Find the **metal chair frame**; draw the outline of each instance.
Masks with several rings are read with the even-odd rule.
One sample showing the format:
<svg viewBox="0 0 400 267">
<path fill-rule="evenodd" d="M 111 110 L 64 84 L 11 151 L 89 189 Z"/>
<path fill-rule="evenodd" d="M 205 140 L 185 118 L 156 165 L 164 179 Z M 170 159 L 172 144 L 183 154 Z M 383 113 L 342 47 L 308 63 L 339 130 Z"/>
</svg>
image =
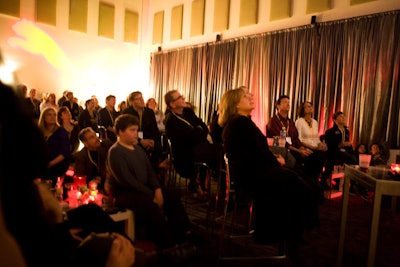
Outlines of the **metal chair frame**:
<svg viewBox="0 0 400 267">
<path fill-rule="evenodd" d="M 236 238 L 253 238 L 254 230 L 252 229 L 252 225 L 254 217 L 253 210 L 253 201 L 251 198 L 248 202 L 249 210 L 249 218 L 247 228 L 247 234 L 234 234 L 235 229 L 237 224 L 236 220 L 238 203 L 239 201 L 237 192 L 231 179 L 229 163 L 228 156 L 224 154 L 225 169 L 226 177 L 226 192 L 224 202 L 224 206 L 220 236 L 219 247 L 219 262 L 236 262 L 247 261 L 251 262 L 268 261 L 281 262 L 283 267 L 286 257 L 287 259 L 286 250 L 286 241 L 282 241 L 279 245 L 278 251 L 278 255 L 258 256 L 227 256 L 223 255 L 224 245 L 224 240 L 226 237 L 226 233 L 225 231 L 229 202 L 231 198 L 233 202 L 233 210 L 231 215 L 231 219 L 230 223 L 231 229 L 227 237 L 229 241 Z"/>
</svg>

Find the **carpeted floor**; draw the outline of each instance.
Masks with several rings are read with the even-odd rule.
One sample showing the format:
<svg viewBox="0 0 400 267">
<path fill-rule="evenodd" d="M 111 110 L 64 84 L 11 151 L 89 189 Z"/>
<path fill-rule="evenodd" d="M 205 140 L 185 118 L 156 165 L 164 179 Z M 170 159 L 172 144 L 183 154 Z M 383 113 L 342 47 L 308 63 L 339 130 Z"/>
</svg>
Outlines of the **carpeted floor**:
<svg viewBox="0 0 400 267">
<path fill-rule="evenodd" d="M 291 249 L 283 265 L 287 267 L 325 267 L 336 266 L 336 257 L 340 223 L 341 197 L 326 201 L 320 206 L 320 215 L 321 227 L 304 234 L 305 241 L 295 249 Z M 226 263 L 218 261 L 218 250 L 220 227 L 220 219 L 217 214 L 213 223 L 206 219 L 208 204 L 189 197 L 184 200 L 190 218 L 195 228 L 194 241 L 200 249 L 198 255 L 184 266 L 283 266 L 268 262 L 253 262 L 239 261 Z M 351 196 L 349 200 L 348 220 L 345 243 L 344 257 L 342 267 L 366 266 L 370 221 L 372 203 L 364 201 L 360 196 Z M 382 205 L 375 266 L 384 267 L 391 267 L 400 266 L 400 213 L 393 217 L 390 208 L 390 198 L 384 198 Z M 262 255 L 270 253 L 276 248 L 259 245 L 250 238 L 233 240 L 231 249 L 232 255 Z"/>
</svg>

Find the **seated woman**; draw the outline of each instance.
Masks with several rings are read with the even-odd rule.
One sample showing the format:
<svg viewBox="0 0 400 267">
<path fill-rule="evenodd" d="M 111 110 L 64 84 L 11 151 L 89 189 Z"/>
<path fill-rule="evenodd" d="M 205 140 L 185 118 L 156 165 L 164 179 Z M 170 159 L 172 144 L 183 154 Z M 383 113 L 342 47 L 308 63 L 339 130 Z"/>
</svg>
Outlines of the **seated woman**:
<svg viewBox="0 0 400 267">
<path fill-rule="evenodd" d="M 375 166 L 386 165 L 387 163 L 384 159 L 382 155 L 380 147 L 377 143 L 373 143 L 370 147 L 371 156 L 371 160 L 370 164 L 371 166 Z"/>
<path fill-rule="evenodd" d="M 58 124 L 57 119 L 57 114 L 55 108 L 49 107 L 43 110 L 40 116 L 38 124 L 39 128 L 42 132 L 46 141 L 46 145 L 48 161 L 47 169 L 43 177 L 46 180 L 52 180 L 52 186 L 56 186 L 57 178 L 63 176 L 67 170 L 72 160 L 70 140 L 69 141 L 68 133 L 65 129 Z"/>
<path fill-rule="evenodd" d="M 77 152 L 79 147 L 79 138 L 78 138 L 80 130 L 79 126 L 77 122 L 73 122 L 71 113 L 67 107 L 63 106 L 57 112 L 57 121 L 59 125 L 67 131 L 70 143 L 70 152 L 73 153 Z"/>
<path fill-rule="evenodd" d="M 295 242 L 301 240 L 303 231 L 319 224 L 318 205 L 316 200 L 317 194 L 306 183 L 303 179 L 290 169 L 282 167 L 285 163 L 281 156 L 275 156 L 269 149 L 266 138 L 260 130 L 251 119 L 250 115 L 254 108 L 253 96 L 240 88 L 225 92 L 219 106 L 219 125 L 224 127 L 223 136 L 224 149 L 230 163 L 231 179 L 236 181 L 237 189 L 253 198 L 254 202 L 255 222 L 255 239 L 262 243 L 286 240 Z"/>
</svg>

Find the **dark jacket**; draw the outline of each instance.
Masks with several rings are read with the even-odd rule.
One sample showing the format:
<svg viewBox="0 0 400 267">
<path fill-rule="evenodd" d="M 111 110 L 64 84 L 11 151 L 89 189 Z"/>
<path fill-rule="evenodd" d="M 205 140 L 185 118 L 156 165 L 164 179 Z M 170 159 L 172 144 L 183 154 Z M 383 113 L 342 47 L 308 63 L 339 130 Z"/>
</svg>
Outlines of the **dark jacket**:
<svg viewBox="0 0 400 267">
<path fill-rule="evenodd" d="M 199 118 L 196 115 L 190 108 L 184 108 L 182 116 L 171 112 L 166 115 L 166 124 L 165 122 L 167 136 L 171 141 L 175 167 L 180 174 L 186 177 L 191 177 L 194 173 L 194 151 L 196 146 L 203 143 L 208 143 L 207 139 L 208 129 L 205 123 Z"/>
<path fill-rule="evenodd" d="M 332 153 L 340 151 L 340 145 L 342 142 L 342 133 L 339 128 L 335 123 L 334 126 L 326 131 L 325 134 L 325 141 L 328 147 L 328 153 Z M 349 141 L 350 139 L 350 133 L 347 127 L 346 126 L 344 127 L 345 133 L 345 141 Z M 354 149 L 350 146 L 342 148 L 351 153 Z"/>
<path fill-rule="evenodd" d="M 102 140 L 101 145 L 97 151 L 93 152 L 89 152 L 86 146 L 79 151 L 73 154 L 75 162 L 75 174 L 81 176 L 87 176 L 87 183 L 100 175 L 102 183 L 100 187 L 104 184 L 106 177 L 106 165 L 107 155 L 108 151 L 112 144 L 111 140 Z M 89 158 L 89 153 L 91 154 Z"/>
</svg>

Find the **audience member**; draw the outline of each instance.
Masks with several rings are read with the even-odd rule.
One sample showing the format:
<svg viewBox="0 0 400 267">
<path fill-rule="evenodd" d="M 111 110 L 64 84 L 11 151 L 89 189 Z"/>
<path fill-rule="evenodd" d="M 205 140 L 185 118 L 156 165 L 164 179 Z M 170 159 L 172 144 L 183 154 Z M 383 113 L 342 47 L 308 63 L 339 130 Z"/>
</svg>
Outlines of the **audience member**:
<svg viewBox="0 0 400 267">
<path fill-rule="evenodd" d="M 69 110 L 71 114 L 72 118 L 74 122 L 78 122 L 79 117 L 80 113 L 80 109 L 78 104 L 74 101 L 74 96 L 73 92 L 70 91 L 66 93 L 67 101 L 64 101 L 62 105 L 62 106 L 66 106 Z M 60 107 L 61 109 L 61 106 Z"/>
<path fill-rule="evenodd" d="M 40 111 L 42 111 L 47 107 L 53 107 L 57 112 L 59 108 L 59 107 L 57 103 L 56 102 L 56 95 L 53 93 L 47 93 L 42 102 L 40 105 Z"/>
<path fill-rule="evenodd" d="M 80 103 L 77 97 L 74 97 L 73 100 L 78 106 L 79 108 L 79 114 L 78 119 L 80 115 L 84 109 L 82 105 L 81 106 L 81 101 Z"/>
<path fill-rule="evenodd" d="M 99 131 L 97 123 L 97 114 L 95 111 L 94 100 L 92 99 L 87 99 L 85 103 L 85 108 L 80 115 L 78 122 L 79 128 L 83 129 L 87 127 L 91 127 L 97 134 Z"/>
<path fill-rule="evenodd" d="M 91 98 L 93 99 L 94 103 L 94 109 L 96 114 L 98 113 L 101 108 L 102 110 L 102 108 L 99 104 L 98 99 L 96 95 L 92 95 Z"/>
<path fill-rule="evenodd" d="M 16 86 L 16 91 L 17 95 L 22 97 L 24 98 L 28 98 L 28 88 L 26 84 L 22 83 L 21 83 Z"/>
<path fill-rule="evenodd" d="M 52 181 L 52 185 L 55 186 L 58 177 L 63 176 L 69 167 L 71 160 L 71 149 L 68 133 L 62 126 L 61 128 L 57 120 L 57 113 L 54 108 L 48 107 L 42 111 L 39 120 L 38 125 L 43 134 L 46 141 L 46 146 L 48 154 L 47 157 L 48 162 L 46 171 L 43 176 L 44 179 Z"/>
<path fill-rule="evenodd" d="M 137 91 L 130 93 L 127 99 L 129 106 L 124 112 L 124 114 L 130 114 L 138 118 L 139 124 L 139 128 L 138 132 L 139 136 L 139 141 L 140 145 L 144 148 L 148 155 L 154 169 L 156 170 L 160 160 L 161 156 L 162 149 L 161 144 L 161 135 L 159 129 L 158 131 L 157 123 L 155 118 L 154 111 L 146 107 L 145 106 L 144 100 L 141 92 Z"/>
<path fill-rule="evenodd" d="M 33 88 L 29 90 L 29 95 L 27 99 L 26 98 L 27 104 L 27 105 L 32 114 L 35 121 L 38 121 L 40 114 L 40 107 L 41 101 L 36 98 L 37 92 L 37 90 Z"/>
<path fill-rule="evenodd" d="M 269 149 L 266 138 L 250 118 L 251 113 L 254 108 L 253 96 L 241 88 L 225 92 L 219 104 L 219 125 L 224 127 L 223 136 L 224 150 L 229 160 L 231 178 L 234 182 L 236 190 L 252 197 L 254 201 L 255 223 L 255 236 L 256 240 L 263 243 L 279 241 L 284 239 L 295 242 L 302 240 L 303 230 L 319 225 L 318 205 L 316 200 L 317 196 L 301 177 L 290 169 L 281 167 L 285 162 L 283 157 L 273 155 Z"/>
<path fill-rule="evenodd" d="M 98 184 L 101 190 L 104 186 L 106 175 L 106 163 L 107 155 L 108 151 L 112 144 L 111 140 L 104 140 L 101 142 L 95 131 L 90 127 L 86 127 L 81 130 L 79 134 L 79 140 L 83 143 L 84 147 L 79 151 L 73 154 L 75 162 L 75 175 L 87 177 L 87 183 L 94 179 Z"/>
<path fill-rule="evenodd" d="M 160 109 L 159 111 L 158 105 L 154 98 L 149 98 L 146 103 L 146 107 L 152 109 L 154 112 L 157 124 L 157 126 L 161 134 L 165 133 L 164 115 L 162 111 Z"/>
<path fill-rule="evenodd" d="M 99 127 L 104 127 L 106 130 L 106 134 L 107 138 L 114 142 L 117 140 L 117 136 L 116 136 L 114 128 L 113 129 L 114 122 L 118 115 L 119 115 L 117 111 L 115 110 L 116 98 L 114 95 L 108 95 L 106 98 L 106 105 L 103 109 L 102 107 L 97 114 L 97 123 Z"/>
<path fill-rule="evenodd" d="M 63 93 L 62 97 L 60 97 L 58 101 L 57 102 L 57 103 L 59 107 L 63 106 L 63 103 L 66 101 L 68 101 L 68 99 L 67 95 L 69 91 L 70 90 L 67 90 L 63 91 Z"/>
<path fill-rule="evenodd" d="M 127 104 L 126 101 L 122 101 L 118 104 L 117 111 L 120 113 L 118 114 L 123 114 L 124 110 L 127 108 Z"/>
<path fill-rule="evenodd" d="M 67 131 L 70 143 L 70 153 L 74 153 L 78 150 L 79 146 L 79 139 L 78 137 L 80 129 L 78 123 L 73 121 L 71 114 L 69 110 L 65 105 L 58 110 L 57 115 L 57 121 L 59 125 Z"/>
<path fill-rule="evenodd" d="M 334 126 L 331 128 L 325 131 L 325 140 L 328 148 L 326 156 L 325 169 L 321 177 L 322 180 L 325 181 L 330 178 L 332 172 L 335 164 L 339 161 L 343 163 L 350 164 L 357 164 L 357 158 L 354 156 L 353 151 L 352 143 L 350 141 L 350 133 L 346 125 L 344 113 L 340 111 L 333 113 Z"/>
<path fill-rule="evenodd" d="M 314 152 L 318 150 L 323 151 L 327 151 L 327 146 L 325 142 L 320 140 L 318 129 L 318 122 L 312 117 L 313 113 L 313 106 L 311 102 L 307 101 L 302 103 L 299 110 L 299 118 L 295 121 L 295 125 L 298 132 L 298 136 L 303 146 L 308 148 L 314 151 Z"/>
<path fill-rule="evenodd" d="M 1 263 L 5 266 L 59 266 L 63 267 L 78 266 L 71 262 L 71 257 L 76 250 L 82 238 L 72 233 L 76 233 L 81 230 L 69 228 L 69 222 L 63 221 L 63 216 L 60 205 L 47 188 L 35 181 L 39 177 L 46 171 L 46 161 L 45 141 L 42 134 L 28 116 L 28 110 L 22 101 L 15 96 L 11 89 L 0 84 L 0 97 L 4 102 L 0 114 L 8 114 L 7 117 L 1 116 L 0 121 L 1 164 L 2 168 L 0 176 L 0 189 L 2 218 L 0 216 L 0 225 L 5 225 L 9 234 L 1 236 L 1 242 L 9 241 L 11 237 L 16 243 L 8 243 L 2 247 L 2 255 L 8 251 L 7 258 L 14 258 L 8 262 L 1 255 Z M 131 267 L 135 260 L 134 248 L 129 240 L 115 232 L 115 239 L 112 243 L 110 250 L 106 251 L 104 266 L 109 267 Z M 16 161 L 25 163 L 23 168 L 14 168 Z M 55 112 L 52 108 L 48 108 L 43 111 L 46 113 L 52 110 L 55 122 Z M 26 131 L 30 133 L 30 138 L 26 138 Z M 19 246 L 21 254 L 17 255 L 18 251 L 16 246 Z M 12 140 L 19 140 L 13 143 Z"/>
<path fill-rule="evenodd" d="M 280 136 L 282 130 L 286 130 L 286 146 L 295 158 L 297 163 L 295 167 L 296 171 L 300 173 L 312 183 L 317 183 L 323 168 L 324 158 L 320 150 L 313 150 L 303 145 L 299 138 L 299 135 L 295 123 L 288 116 L 290 108 L 290 100 L 288 96 L 283 95 L 278 98 L 276 105 L 277 112 L 269 121 L 266 127 L 267 137 L 272 138 L 275 136 Z M 326 188 L 329 186 L 323 181 L 322 186 Z"/>
<path fill-rule="evenodd" d="M 377 143 L 373 143 L 370 147 L 371 156 L 371 160 L 370 165 L 373 166 L 385 166 L 387 163 L 382 156 L 381 152 L 381 148 L 380 147 Z"/>
<path fill-rule="evenodd" d="M 354 149 L 356 158 L 358 158 L 358 155 L 361 154 L 367 154 L 369 153 L 367 149 L 367 145 L 362 143 L 358 145 L 357 144 L 355 151 Z"/>
<path fill-rule="evenodd" d="M 174 191 L 162 190 L 156 175 L 146 154 L 142 147 L 138 146 L 138 138 L 139 120 L 134 116 L 130 114 L 125 114 L 118 117 L 115 122 L 115 127 L 118 137 L 117 142 L 113 144 L 108 153 L 108 162 L 107 160 L 109 175 L 107 178 L 106 189 L 116 200 L 116 205 L 133 210 L 135 214 L 135 225 L 136 229 L 144 229 L 145 233 L 152 241 L 156 243 L 158 249 L 172 249 L 170 253 L 174 253 L 184 248 L 177 245 L 191 229 L 191 225 L 183 206 L 180 200 L 180 196 Z M 194 250 L 194 247 L 185 247 Z"/>
<path fill-rule="evenodd" d="M 171 142 L 175 168 L 180 175 L 186 178 L 190 179 L 190 189 L 194 192 L 200 189 L 205 190 L 205 174 L 201 172 L 200 184 L 203 188 L 198 188 L 196 181 L 195 167 L 194 162 L 206 162 L 216 173 L 219 167 L 220 153 L 220 145 L 212 144 L 212 140 L 206 125 L 200 118 L 198 118 L 192 109 L 186 107 L 185 98 L 176 90 L 171 90 L 165 94 L 164 98 L 169 111 L 165 118 L 166 133 Z"/>
</svg>

